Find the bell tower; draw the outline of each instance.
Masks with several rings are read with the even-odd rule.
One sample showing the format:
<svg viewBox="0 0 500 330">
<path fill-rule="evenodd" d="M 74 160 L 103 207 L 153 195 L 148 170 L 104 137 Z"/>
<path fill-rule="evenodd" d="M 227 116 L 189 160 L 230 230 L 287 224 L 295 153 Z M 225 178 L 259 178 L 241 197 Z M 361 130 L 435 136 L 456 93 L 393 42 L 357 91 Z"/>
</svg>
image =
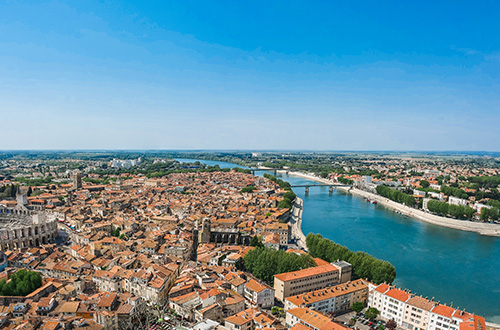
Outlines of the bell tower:
<svg viewBox="0 0 500 330">
<path fill-rule="evenodd" d="M 201 230 L 199 234 L 199 243 L 208 243 L 210 242 L 211 232 L 211 224 L 209 219 L 203 219 L 202 226 Z"/>
</svg>

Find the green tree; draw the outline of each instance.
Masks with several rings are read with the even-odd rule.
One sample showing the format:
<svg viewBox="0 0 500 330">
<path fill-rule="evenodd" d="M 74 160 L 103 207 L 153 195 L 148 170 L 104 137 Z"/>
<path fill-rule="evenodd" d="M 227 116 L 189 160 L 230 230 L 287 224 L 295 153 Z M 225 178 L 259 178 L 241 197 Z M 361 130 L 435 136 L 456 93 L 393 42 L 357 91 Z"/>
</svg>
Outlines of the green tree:
<svg viewBox="0 0 500 330">
<path fill-rule="evenodd" d="M 249 186 L 242 188 L 240 192 L 243 193 L 250 193 L 254 191 L 255 190 L 257 190 L 257 188 L 253 186 Z"/>
<path fill-rule="evenodd" d="M 265 248 L 255 248 L 247 253 L 244 258 L 244 267 L 257 278 L 262 280 L 272 285 L 274 279 L 274 275 L 277 274 L 299 270 L 315 266 L 314 261 L 310 255 L 304 254 L 300 256 L 294 253 L 287 253 L 281 250 L 276 250 L 263 247 Z"/>
<path fill-rule="evenodd" d="M 371 320 L 374 320 L 379 314 L 380 313 L 376 308 L 370 307 L 365 313 L 366 317 Z"/>
<path fill-rule="evenodd" d="M 385 282 L 392 283 L 396 276 L 396 271 L 393 265 L 386 261 L 380 260 L 364 252 L 351 252 L 348 248 L 325 238 L 318 234 L 309 233 L 306 238 L 306 244 L 311 255 L 331 262 L 341 259 L 351 263 L 353 267 L 353 278 L 367 278 L 368 280 L 378 284 Z"/>
<path fill-rule="evenodd" d="M 473 218 L 475 212 L 473 208 L 469 206 L 466 206 L 464 210 L 464 214 L 467 219 L 472 219 L 472 216 Z"/>
<path fill-rule="evenodd" d="M 420 186 L 424 188 L 428 188 L 430 185 L 430 183 L 426 180 L 420 180 Z"/>
<path fill-rule="evenodd" d="M 284 198 L 289 200 L 293 202 L 296 198 L 296 194 L 292 191 L 287 191 L 283 196 Z"/>
<path fill-rule="evenodd" d="M 353 302 L 352 310 L 356 312 L 357 313 L 361 312 L 364 308 L 364 306 L 363 302 L 355 302 L 354 304 Z"/>
<path fill-rule="evenodd" d="M 262 236 L 256 235 L 254 235 L 251 239 L 249 245 L 251 246 L 264 248 L 264 244 L 262 242 Z"/>
<path fill-rule="evenodd" d="M 291 201 L 287 199 L 285 199 L 281 200 L 278 204 L 278 208 L 282 209 L 283 208 L 292 208 L 292 206 L 293 206 Z"/>
</svg>

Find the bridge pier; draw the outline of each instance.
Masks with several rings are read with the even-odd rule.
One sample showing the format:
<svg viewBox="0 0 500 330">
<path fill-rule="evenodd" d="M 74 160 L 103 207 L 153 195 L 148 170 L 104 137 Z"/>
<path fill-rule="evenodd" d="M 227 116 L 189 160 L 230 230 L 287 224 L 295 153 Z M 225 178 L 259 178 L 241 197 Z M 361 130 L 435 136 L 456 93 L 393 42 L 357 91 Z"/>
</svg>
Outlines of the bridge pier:
<svg viewBox="0 0 500 330">
<path fill-rule="evenodd" d="M 333 193 L 333 186 L 330 186 L 329 189 L 329 195 L 332 195 Z"/>
<path fill-rule="evenodd" d="M 306 196 L 309 195 L 309 186 L 306 186 L 305 189 L 305 194 Z"/>
</svg>

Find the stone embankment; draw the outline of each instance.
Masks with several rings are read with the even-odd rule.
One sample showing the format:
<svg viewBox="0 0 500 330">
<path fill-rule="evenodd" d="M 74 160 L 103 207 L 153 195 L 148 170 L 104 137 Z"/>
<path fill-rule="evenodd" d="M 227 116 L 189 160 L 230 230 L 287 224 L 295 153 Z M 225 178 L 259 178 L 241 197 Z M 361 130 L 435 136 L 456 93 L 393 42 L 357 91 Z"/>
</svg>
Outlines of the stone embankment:
<svg viewBox="0 0 500 330">
<path fill-rule="evenodd" d="M 454 229 L 475 232 L 487 236 L 500 236 L 500 225 L 498 224 L 474 222 L 465 220 L 458 220 L 427 213 L 423 211 L 392 201 L 382 196 L 354 188 L 338 187 L 342 190 L 351 193 L 351 194 L 375 200 L 379 204 L 413 218 L 419 220 L 436 225 Z M 333 181 L 315 176 L 310 174 L 306 174 L 298 172 L 289 172 L 288 174 L 327 184 L 336 185 Z"/>
<path fill-rule="evenodd" d="M 296 197 L 292 210 L 290 220 L 290 224 L 292 227 L 292 236 L 296 238 L 297 242 L 297 245 L 307 251 L 306 242 L 306 237 L 301 229 L 302 216 L 303 208 L 303 201 L 300 197 Z"/>
</svg>

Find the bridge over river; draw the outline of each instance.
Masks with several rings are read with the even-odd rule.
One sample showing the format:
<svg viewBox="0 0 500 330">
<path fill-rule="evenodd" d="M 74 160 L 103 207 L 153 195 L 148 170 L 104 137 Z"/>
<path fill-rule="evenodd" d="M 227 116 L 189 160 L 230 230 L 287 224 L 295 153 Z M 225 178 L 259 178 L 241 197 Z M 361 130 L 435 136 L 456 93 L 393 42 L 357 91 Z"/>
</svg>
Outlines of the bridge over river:
<svg viewBox="0 0 500 330">
<path fill-rule="evenodd" d="M 337 187 L 348 187 L 349 189 L 353 186 L 350 185 L 338 184 L 301 184 L 297 185 L 291 185 L 291 188 L 297 188 L 304 187 L 306 195 L 309 193 L 309 188 L 312 187 L 329 187 L 329 194 L 332 195 L 333 193 L 333 189 Z"/>
</svg>

